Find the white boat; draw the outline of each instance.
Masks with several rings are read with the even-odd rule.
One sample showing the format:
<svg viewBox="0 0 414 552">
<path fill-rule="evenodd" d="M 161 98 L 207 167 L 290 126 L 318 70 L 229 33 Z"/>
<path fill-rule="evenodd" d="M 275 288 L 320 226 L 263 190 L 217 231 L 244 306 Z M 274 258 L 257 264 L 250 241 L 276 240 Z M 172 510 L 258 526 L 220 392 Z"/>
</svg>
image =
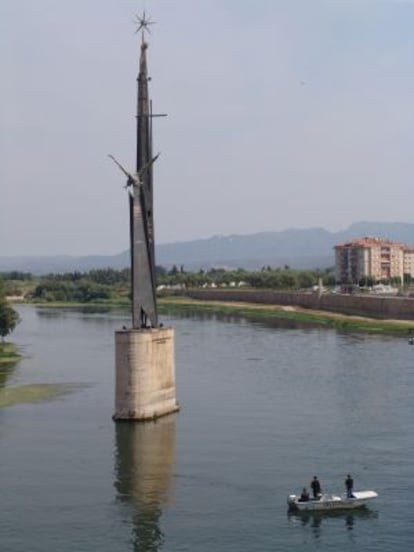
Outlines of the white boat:
<svg viewBox="0 0 414 552">
<path fill-rule="evenodd" d="M 341 495 L 328 494 L 328 493 L 321 494 L 319 498 L 315 499 L 310 499 L 306 501 L 301 501 L 299 496 L 293 494 L 289 495 L 287 501 L 290 511 L 321 511 L 344 510 L 361 508 L 365 506 L 367 502 L 377 497 L 379 495 L 374 491 L 367 490 L 363 491 L 354 491 L 351 498 L 345 494 Z"/>
</svg>

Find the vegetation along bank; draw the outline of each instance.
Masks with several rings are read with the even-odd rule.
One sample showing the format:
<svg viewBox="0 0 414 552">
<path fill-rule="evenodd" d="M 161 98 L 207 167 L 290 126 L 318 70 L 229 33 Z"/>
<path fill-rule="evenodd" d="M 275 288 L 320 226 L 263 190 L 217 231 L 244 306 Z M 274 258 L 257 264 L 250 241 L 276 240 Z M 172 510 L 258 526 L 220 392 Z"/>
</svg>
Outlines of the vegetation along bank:
<svg viewBox="0 0 414 552">
<path fill-rule="evenodd" d="M 366 294 L 354 295 L 337 293 L 334 284 L 334 275 L 331 269 L 311 271 L 292 270 L 288 266 L 278 270 L 267 267 L 251 272 L 240 269 L 233 271 L 218 269 L 188 273 L 181 267 L 167 271 L 158 267 L 157 278 L 160 310 L 194 310 L 252 317 L 263 319 L 294 321 L 362 331 L 376 331 L 390 333 L 409 333 L 414 330 L 414 297 L 376 297 Z M 10 299 L 47 305 L 93 305 L 130 307 L 130 269 L 116 270 L 107 268 L 82 273 L 78 272 L 37 276 L 22 272 L 2 273 L 3 288 Z"/>
</svg>

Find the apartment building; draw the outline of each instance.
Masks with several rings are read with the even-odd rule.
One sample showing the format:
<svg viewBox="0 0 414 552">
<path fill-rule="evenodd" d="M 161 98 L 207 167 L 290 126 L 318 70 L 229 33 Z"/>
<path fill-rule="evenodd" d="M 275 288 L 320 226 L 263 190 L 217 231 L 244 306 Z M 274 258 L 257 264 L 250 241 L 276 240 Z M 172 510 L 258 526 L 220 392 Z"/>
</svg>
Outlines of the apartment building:
<svg viewBox="0 0 414 552">
<path fill-rule="evenodd" d="M 414 276 L 414 248 L 410 247 L 406 247 L 404 251 L 404 274 L 410 274 L 413 278 Z"/>
<path fill-rule="evenodd" d="M 399 277 L 403 281 L 404 274 L 409 274 L 414 278 L 414 249 L 408 247 L 404 244 L 383 239 L 371 237 L 364 237 L 342 244 L 335 246 L 335 257 L 336 279 L 337 283 L 358 283 L 365 278 L 371 278 L 375 280 L 388 280 L 392 278 Z"/>
</svg>

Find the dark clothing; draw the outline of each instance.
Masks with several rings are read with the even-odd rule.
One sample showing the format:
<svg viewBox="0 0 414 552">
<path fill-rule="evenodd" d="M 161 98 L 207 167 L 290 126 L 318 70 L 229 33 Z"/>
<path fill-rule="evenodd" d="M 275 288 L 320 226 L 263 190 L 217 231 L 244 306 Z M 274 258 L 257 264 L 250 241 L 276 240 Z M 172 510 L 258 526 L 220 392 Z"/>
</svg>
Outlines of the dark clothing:
<svg viewBox="0 0 414 552">
<path fill-rule="evenodd" d="M 318 497 L 321 492 L 321 488 L 319 480 L 316 478 L 314 478 L 311 483 L 310 485 L 312 489 L 313 494 L 313 498 L 318 498 Z"/>
<path fill-rule="evenodd" d="M 303 491 L 301 494 L 299 501 L 301 502 L 305 502 L 309 501 L 309 493 L 307 491 Z"/>
<path fill-rule="evenodd" d="M 348 498 L 352 498 L 353 496 L 352 492 L 353 490 L 353 480 L 351 476 L 349 475 L 348 475 L 345 481 L 345 484 Z"/>
</svg>

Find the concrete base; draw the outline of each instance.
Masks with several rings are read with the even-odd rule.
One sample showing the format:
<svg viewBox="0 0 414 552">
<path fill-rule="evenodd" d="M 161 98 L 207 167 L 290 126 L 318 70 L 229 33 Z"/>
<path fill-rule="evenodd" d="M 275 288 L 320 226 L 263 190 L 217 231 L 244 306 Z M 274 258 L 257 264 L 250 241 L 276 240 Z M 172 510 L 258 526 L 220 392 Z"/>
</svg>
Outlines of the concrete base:
<svg viewBox="0 0 414 552">
<path fill-rule="evenodd" d="M 172 328 L 156 328 L 152 329 L 129 329 L 115 332 L 116 370 L 115 410 L 113 420 L 134 420 L 139 421 L 152 420 L 176 411 L 180 408 L 176 402 L 175 377 L 174 332 Z"/>
</svg>

